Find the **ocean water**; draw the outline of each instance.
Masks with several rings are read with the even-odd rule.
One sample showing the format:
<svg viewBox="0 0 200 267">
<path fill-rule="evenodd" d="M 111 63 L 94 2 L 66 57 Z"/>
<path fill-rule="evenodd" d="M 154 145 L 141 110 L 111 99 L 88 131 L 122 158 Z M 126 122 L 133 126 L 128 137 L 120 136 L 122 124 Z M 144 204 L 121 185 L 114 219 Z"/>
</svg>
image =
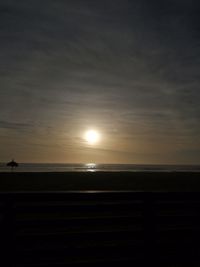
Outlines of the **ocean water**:
<svg viewBox="0 0 200 267">
<path fill-rule="evenodd" d="M 17 172 L 83 172 L 88 172 L 107 171 L 112 172 L 119 171 L 124 172 L 122 171 L 137 172 L 173 172 L 177 171 L 192 172 L 200 172 L 200 165 L 158 165 L 126 164 L 97 164 L 93 163 L 81 164 L 53 164 L 39 163 L 41 164 L 35 163 L 19 163 L 19 166 L 12 171 Z M 6 167 L 6 163 L 0 163 L 0 172 L 9 172 L 11 171 L 10 167 Z"/>
</svg>

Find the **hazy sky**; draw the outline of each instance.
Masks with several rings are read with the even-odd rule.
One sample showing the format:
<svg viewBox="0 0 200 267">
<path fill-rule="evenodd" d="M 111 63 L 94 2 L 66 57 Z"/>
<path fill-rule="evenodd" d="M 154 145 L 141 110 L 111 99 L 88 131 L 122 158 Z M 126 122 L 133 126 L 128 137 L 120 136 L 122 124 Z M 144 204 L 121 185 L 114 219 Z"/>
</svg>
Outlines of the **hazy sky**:
<svg viewBox="0 0 200 267">
<path fill-rule="evenodd" d="M 0 161 L 7 161 L 14 157 L 18 162 L 91 162 L 114 163 L 175 163 L 200 164 L 200 0 L 167 0 L 163 1 L 147 0 L 45 0 L 0 0 Z M 101 134 L 101 141 L 92 147 L 83 140 L 84 131 L 91 128 L 97 129 Z"/>
</svg>

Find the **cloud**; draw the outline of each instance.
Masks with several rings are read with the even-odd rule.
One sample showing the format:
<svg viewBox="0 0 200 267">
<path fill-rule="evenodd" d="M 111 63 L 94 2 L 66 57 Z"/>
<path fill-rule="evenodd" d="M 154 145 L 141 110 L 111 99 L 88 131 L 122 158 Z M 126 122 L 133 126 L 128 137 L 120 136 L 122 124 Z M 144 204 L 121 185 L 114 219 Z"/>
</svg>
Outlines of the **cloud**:
<svg viewBox="0 0 200 267">
<path fill-rule="evenodd" d="M 200 57 L 199 14 L 200 6 L 198 1 L 170 1 L 161 4 L 156 1 L 114 1 L 109 0 L 97 2 L 87 1 L 19 1 L 9 0 L 0 2 L 0 16 L 2 41 L 0 45 L 0 80 L 1 84 L 0 97 L 0 127 L 12 131 L 23 131 L 31 129 L 38 137 L 49 128 L 49 134 L 57 136 L 68 129 L 73 129 L 73 133 L 91 124 L 99 125 L 107 133 L 115 132 L 115 136 L 124 138 L 124 142 L 139 135 L 145 138 L 161 136 L 167 139 L 168 135 L 175 139 L 180 136 L 185 138 L 185 142 L 195 140 L 200 131 L 199 123 L 200 111 L 199 105 L 200 97 L 199 87 L 200 83 L 199 73 Z"/>
<path fill-rule="evenodd" d="M 30 129 L 28 128 L 33 127 L 33 125 L 26 123 L 19 123 L 4 121 L 0 121 L 0 127 L 1 129 L 5 129 L 18 130 L 18 131 L 21 130 Z"/>
</svg>

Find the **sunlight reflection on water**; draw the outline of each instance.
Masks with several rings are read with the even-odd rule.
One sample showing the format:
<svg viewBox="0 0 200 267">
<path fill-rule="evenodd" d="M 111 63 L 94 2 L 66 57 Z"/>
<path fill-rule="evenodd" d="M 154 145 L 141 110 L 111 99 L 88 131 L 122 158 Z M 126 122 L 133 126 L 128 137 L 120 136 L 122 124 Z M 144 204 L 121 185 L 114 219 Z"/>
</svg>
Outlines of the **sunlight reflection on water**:
<svg viewBox="0 0 200 267">
<path fill-rule="evenodd" d="M 87 169 L 87 171 L 94 172 L 96 171 L 96 166 L 98 166 L 94 163 L 89 163 L 85 164 L 85 165 Z"/>
<path fill-rule="evenodd" d="M 14 172 L 96 172 L 100 171 L 109 172 L 163 172 L 172 172 L 176 171 L 187 172 L 200 172 L 200 165 L 158 165 L 124 164 L 104 164 L 94 163 L 89 163 L 34 163 L 19 163 L 19 167 L 14 170 Z M 0 163 L 0 172 L 11 172 L 10 167 L 6 166 L 6 163 Z"/>
</svg>

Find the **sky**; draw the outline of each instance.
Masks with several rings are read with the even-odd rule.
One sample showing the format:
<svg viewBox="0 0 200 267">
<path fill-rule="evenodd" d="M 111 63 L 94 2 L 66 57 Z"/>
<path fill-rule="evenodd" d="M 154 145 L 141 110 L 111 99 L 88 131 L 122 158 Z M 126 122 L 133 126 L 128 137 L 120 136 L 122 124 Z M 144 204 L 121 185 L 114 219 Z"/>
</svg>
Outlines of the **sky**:
<svg viewBox="0 0 200 267">
<path fill-rule="evenodd" d="M 82 163 L 92 162 L 101 163 L 169 164 L 200 164 L 200 15 L 200 0 L 168 0 L 164 1 L 146 0 L 55 0 L 0 0 L 0 162 L 8 161 L 13 158 L 19 162 Z M 95 129 L 101 134 L 101 141 L 91 146 L 83 137 L 87 129 Z"/>
</svg>

